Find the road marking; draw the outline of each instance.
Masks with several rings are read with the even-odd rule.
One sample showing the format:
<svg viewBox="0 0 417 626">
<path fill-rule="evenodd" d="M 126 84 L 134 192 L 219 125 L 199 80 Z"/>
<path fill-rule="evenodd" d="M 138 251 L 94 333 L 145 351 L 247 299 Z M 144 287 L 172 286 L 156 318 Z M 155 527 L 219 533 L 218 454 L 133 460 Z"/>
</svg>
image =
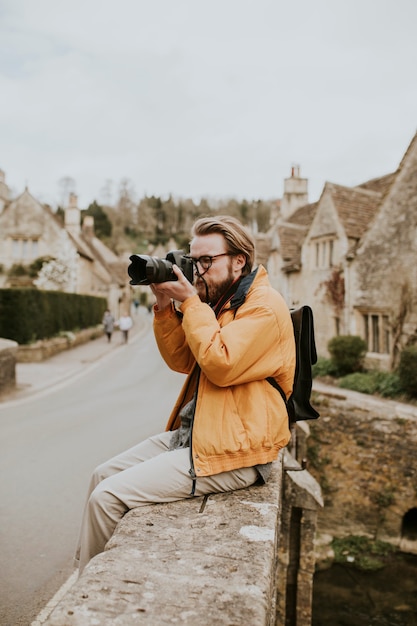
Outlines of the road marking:
<svg viewBox="0 0 417 626">
<path fill-rule="evenodd" d="M 75 583 L 78 577 L 78 569 L 76 569 L 69 577 L 66 581 L 55 594 L 53 597 L 40 612 L 36 618 L 31 624 L 30 626 L 41 626 L 48 618 L 54 609 L 59 603 L 62 599 Z"/>
</svg>

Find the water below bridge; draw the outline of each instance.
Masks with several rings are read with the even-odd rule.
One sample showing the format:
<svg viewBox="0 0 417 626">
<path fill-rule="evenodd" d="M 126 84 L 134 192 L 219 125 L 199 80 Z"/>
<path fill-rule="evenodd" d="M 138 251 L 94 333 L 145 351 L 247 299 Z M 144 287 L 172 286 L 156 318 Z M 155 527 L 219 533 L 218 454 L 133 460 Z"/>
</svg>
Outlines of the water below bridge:
<svg viewBox="0 0 417 626">
<path fill-rule="evenodd" d="M 389 561 L 383 569 L 373 572 L 361 571 L 349 564 L 335 564 L 329 569 L 317 572 L 314 579 L 313 602 L 313 615 L 312 626 L 417 626 L 417 556 L 397 553 L 390 557 Z"/>
</svg>

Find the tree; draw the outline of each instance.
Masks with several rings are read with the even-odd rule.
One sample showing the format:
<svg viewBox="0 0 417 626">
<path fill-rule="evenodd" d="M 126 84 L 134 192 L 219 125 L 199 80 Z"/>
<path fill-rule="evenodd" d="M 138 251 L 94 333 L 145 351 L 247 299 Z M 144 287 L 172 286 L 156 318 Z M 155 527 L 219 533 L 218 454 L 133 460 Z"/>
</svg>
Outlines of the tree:
<svg viewBox="0 0 417 626">
<path fill-rule="evenodd" d="M 76 182 L 71 176 L 66 176 L 59 179 L 58 184 L 60 188 L 61 192 L 61 197 L 60 202 L 61 206 L 68 206 L 68 201 L 69 195 L 76 192 Z"/>
<path fill-rule="evenodd" d="M 85 215 L 92 216 L 94 219 L 94 230 L 97 237 L 110 237 L 112 233 L 112 224 L 107 214 L 102 207 L 95 200 L 89 206 L 85 212 Z"/>
</svg>

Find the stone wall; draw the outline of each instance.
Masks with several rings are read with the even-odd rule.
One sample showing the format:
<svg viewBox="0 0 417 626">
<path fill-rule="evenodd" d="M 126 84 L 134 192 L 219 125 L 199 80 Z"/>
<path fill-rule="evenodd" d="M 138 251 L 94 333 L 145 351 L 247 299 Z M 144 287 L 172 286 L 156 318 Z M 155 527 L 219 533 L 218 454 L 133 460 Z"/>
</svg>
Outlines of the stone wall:
<svg viewBox="0 0 417 626">
<path fill-rule="evenodd" d="M 16 342 L 6 339 L 0 338 L 0 393 L 9 389 L 16 385 L 16 365 L 18 346 Z"/>
<path fill-rule="evenodd" d="M 46 621 L 45 626 L 113 626 L 181 624 L 185 626 L 239 625 L 280 626 L 285 623 L 310 626 L 314 559 L 313 544 L 317 509 L 320 505 L 320 490 L 315 480 L 289 456 L 284 460 L 294 469 L 283 473 L 283 452 L 274 466 L 271 480 L 265 485 L 258 485 L 229 493 L 171 503 L 146 506 L 130 511 L 119 524 L 104 553 L 97 555 L 85 569 L 82 575 Z M 288 521 L 297 517 L 296 536 L 289 537 Z"/>
<path fill-rule="evenodd" d="M 64 333 L 60 336 L 44 340 L 40 340 L 31 344 L 23 345 L 18 345 L 17 358 L 17 362 L 25 363 L 30 362 L 40 362 L 53 356 L 61 352 L 72 348 L 87 342 L 103 335 L 103 328 L 101 324 L 100 326 L 85 329 L 74 333 L 70 332 Z"/>
<path fill-rule="evenodd" d="M 351 534 L 364 535 L 391 542 L 400 547 L 405 540 L 403 524 L 404 516 L 409 512 L 417 511 L 417 407 L 366 395 L 347 390 L 334 388 L 333 393 L 327 392 L 315 395 L 314 405 L 321 413 L 320 419 L 309 423 L 310 436 L 307 441 L 308 468 L 321 485 L 324 498 L 324 507 L 318 514 L 318 532 L 340 537 Z M 417 553 L 417 541 L 408 543 L 408 551 Z M 321 386 L 315 383 L 316 389 Z M 417 524 L 415 530 L 417 540 Z"/>
</svg>

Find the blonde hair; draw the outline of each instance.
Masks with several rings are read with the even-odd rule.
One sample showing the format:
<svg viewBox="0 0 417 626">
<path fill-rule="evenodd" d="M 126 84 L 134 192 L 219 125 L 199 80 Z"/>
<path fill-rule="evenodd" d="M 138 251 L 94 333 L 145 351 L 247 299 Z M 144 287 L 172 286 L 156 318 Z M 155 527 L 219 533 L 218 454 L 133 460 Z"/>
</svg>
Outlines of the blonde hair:
<svg viewBox="0 0 417 626">
<path fill-rule="evenodd" d="M 192 237 L 206 235 L 216 233 L 222 234 L 226 242 L 227 252 L 233 255 L 244 254 L 246 262 L 241 275 L 247 275 L 252 271 L 255 255 L 255 246 L 253 238 L 249 232 L 236 218 L 225 215 L 226 216 L 208 217 L 204 217 L 197 220 L 194 224 L 191 231 Z"/>
</svg>

